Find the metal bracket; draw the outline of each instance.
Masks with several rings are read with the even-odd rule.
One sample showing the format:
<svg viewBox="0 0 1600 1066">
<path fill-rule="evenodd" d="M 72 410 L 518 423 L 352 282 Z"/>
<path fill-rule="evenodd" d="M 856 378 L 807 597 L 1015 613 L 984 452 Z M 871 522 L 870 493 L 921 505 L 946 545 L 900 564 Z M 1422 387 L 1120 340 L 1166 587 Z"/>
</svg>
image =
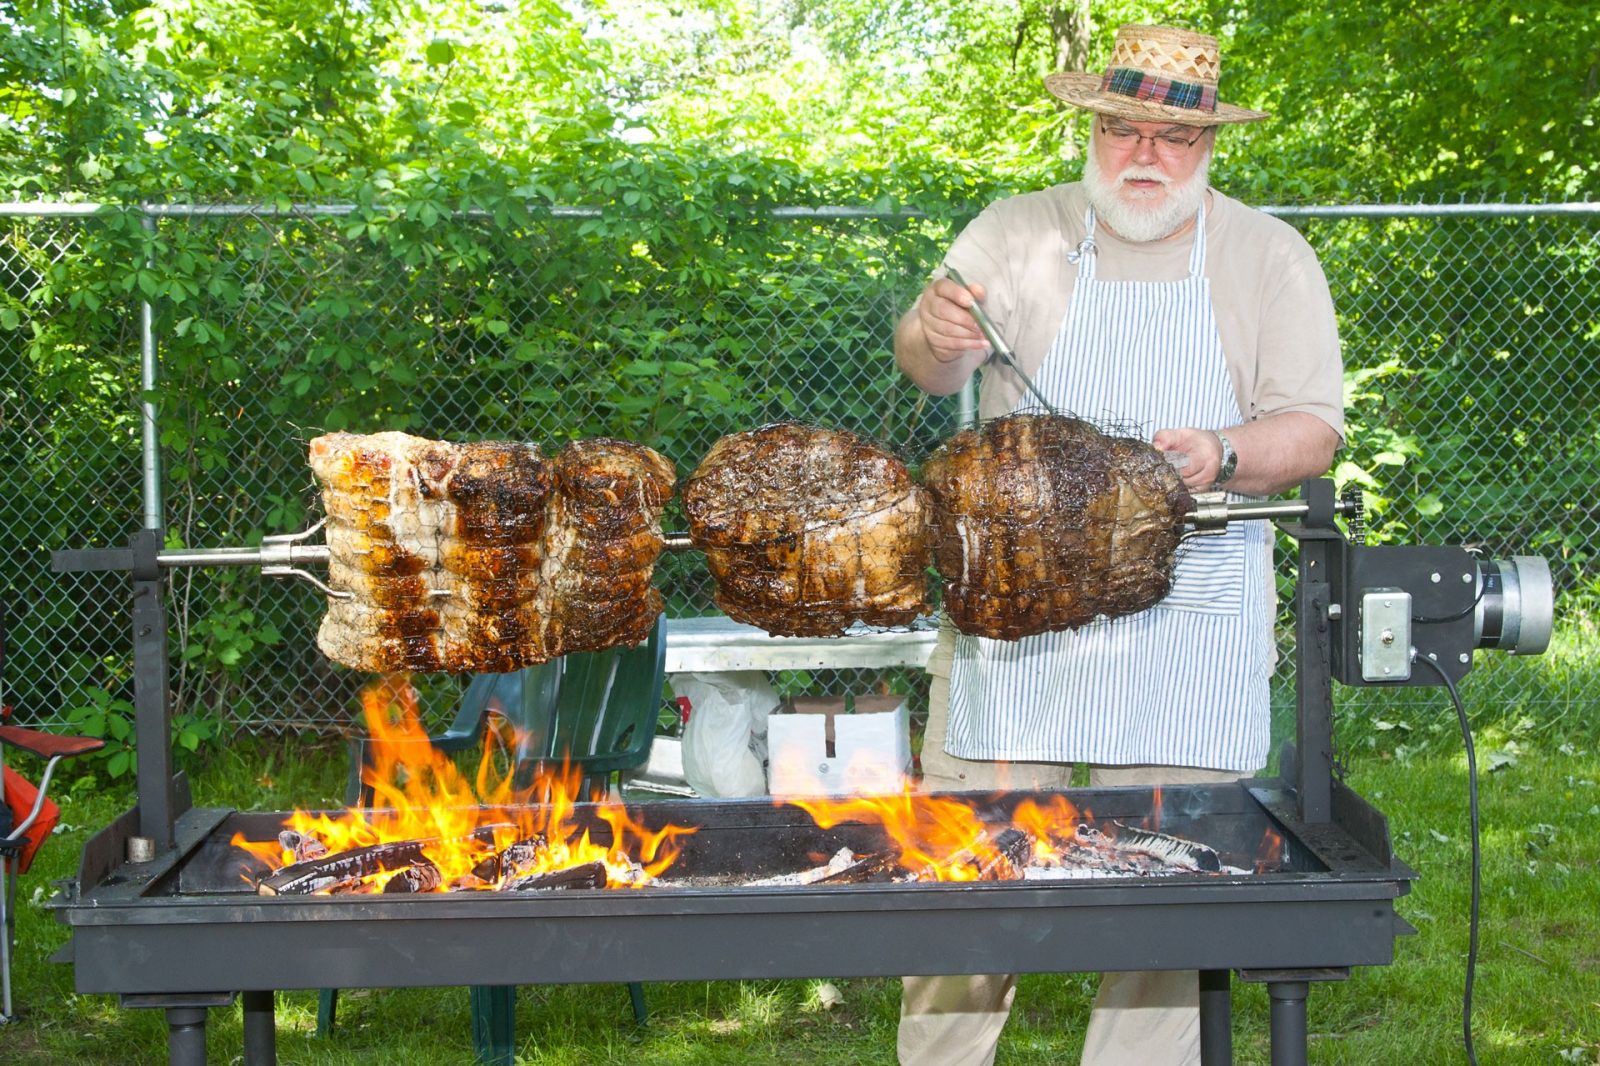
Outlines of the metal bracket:
<svg viewBox="0 0 1600 1066">
<path fill-rule="evenodd" d="M 325 517 L 311 527 L 299 533 L 263 536 L 260 551 L 261 571 L 264 576 L 281 576 L 296 577 L 308 582 L 333 599 L 353 599 L 353 592 L 334 590 L 317 577 L 295 564 L 314 556 L 326 560 L 328 551 L 324 545 L 306 545 L 302 548 L 299 543 L 322 529 L 326 522 Z M 320 550 L 316 552 L 303 550 L 312 546 Z"/>
<path fill-rule="evenodd" d="M 1225 491 L 1193 493 L 1194 509 L 1187 517 L 1193 528 L 1185 532 L 1179 540 L 1186 540 L 1192 537 L 1225 535 L 1230 518 L 1230 510 Z"/>
</svg>

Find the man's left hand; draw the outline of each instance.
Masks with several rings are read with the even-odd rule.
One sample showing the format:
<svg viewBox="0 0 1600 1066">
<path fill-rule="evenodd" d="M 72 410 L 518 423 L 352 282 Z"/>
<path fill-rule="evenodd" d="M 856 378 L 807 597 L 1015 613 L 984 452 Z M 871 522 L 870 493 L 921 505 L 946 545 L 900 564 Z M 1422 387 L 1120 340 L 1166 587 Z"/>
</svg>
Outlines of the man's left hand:
<svg viewBox="0 0 1600 1066">
<path fill-rule="evenodd" d="M 1258 418 L 1239 425 L 1222 427 L 1236 454 L 1237 466 L 1226 484 L 1227 491 L 1247 495 L 1267 495 L 1287 491 L 1309 477 L 1316 477 L 1328 470 L 1340 441 L 1339 433 L 1324 420 L 1308 412 L 1292 411 Z M 1189 492 L 1212 491 L 1221 470 L 1223 448 L 1215 430 L 1186 427 L 1161 429 L 1152 436 L 1153 445 L 1173 458 L 1182 455 L 1188 461 L 1173 463 Z"/>
<path fill-rule="evenodd" d="M 1179 473 L 1186 488 L 1191 492 L 1212 491 L 1220 471 L 1223 453 L 1221 443 L 1214 431 L 1186 427 L 1159 430 L 1153 437 L 1153 446 L 1166 453 Z"/>
</svg>

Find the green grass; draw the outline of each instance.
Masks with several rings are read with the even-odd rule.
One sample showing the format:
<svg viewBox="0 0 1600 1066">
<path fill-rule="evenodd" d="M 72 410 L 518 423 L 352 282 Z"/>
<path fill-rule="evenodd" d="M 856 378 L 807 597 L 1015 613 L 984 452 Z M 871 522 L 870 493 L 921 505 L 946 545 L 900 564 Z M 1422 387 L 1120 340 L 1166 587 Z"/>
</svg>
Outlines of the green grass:
<svg viewBox="0 0 1600 1066">
<path fill-rule="evenodd" d="M 1600 1061 L 1600 744 L 1546 733 L 1526 742 L 1494 772 L 1482 772 L 1484 904 L 1474 1023 L 1480 1062 L 1501 1065 Z M 1399 941 L 1393 965 L 1358 971 L 1345 983 L 1314 986 L 1310 1008 L 1312 1063 L 1424 1065 L 1461 1062 L 1460 1005 L 1467 942 L 1468 844 L 1464 758 L 1442 739 L 1419 748 L 1359 747 L 1351 753 L 1351 784 L 1389 816 L 1398 851 L 1423 877 L 1398 907 L 1419 933 Z M 899 982 L 879 979 L 837 980 L 843 1003 L 824 1009 L 817 981 L 688 982 L 646 985 L 652 1020 L 636 1028 L 622 986 L 531 986 L 521 989 L 518 1010 L 519 1062 L 541 1066 L 605 1064 L 893 1063 Z M 70 969 L 44 961 L 67 937 L 40 901 L 53 879 L 70 875 L 83 840 L 132 800 L 123 790 L 87 789 L 64 798 L 65 831 L 49 844 L 21 885 L 16 996 L 25 1011 L 19 1023 L 0 1031 L 0 1061 L 25 1065 L 165 1063 L 165 1027 L 159 1012 L 120 1009 L 113 998 L 73 994 Z M 315 993 L 288 992 L 278 995 L 278 1061 L 288 1064 L 412 1063 L 433 1066 L 473 1062 L 466 991 L 447 989 L 344 991 L 338 1029 L 330 1039 L 315 1036 Z M 196 803 L 266 809 L 335 804 L 343 788 L 344 752 L 336 747 L 247 742 L 215 757 L 195 776 Z M 1026 975 L 996 1060 L 1002 1065 L 1075 1062 L 1094 984 L 1089 975 Z M 1268 1063 L 1266 996 L 1262 987 L 1235 982 L 1235 1051 L 1240 1064 Z M 213 1010 L 208 1037 L 211 1062 L 238 1062 L 242 1046 L 239 1008 Z"/>
</svg>

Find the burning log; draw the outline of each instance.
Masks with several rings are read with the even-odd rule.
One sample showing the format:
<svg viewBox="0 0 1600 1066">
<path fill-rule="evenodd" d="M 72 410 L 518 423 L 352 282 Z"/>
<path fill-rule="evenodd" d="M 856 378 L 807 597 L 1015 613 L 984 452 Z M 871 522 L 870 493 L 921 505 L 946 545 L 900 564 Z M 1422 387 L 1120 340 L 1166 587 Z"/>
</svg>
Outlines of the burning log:
<svg viewBox="0 0 1600 1066">
<path fill-rule="evenodd" d="M 605 888 L 607 883 L 606 866 L 601 862 L 596 861 L 561 869 L 512 878 L 501 885 L 501 891 L 516 892 L 581 888 Z"/>
<path fill-rule="evenodd" d="M 484 882 L 492 884 L 506 878 L 519 876 L 537 865 L 549 852 L 548 844 L 543 834 L 517 841 L 481 861 L 472 868 L 472 874 Z"/>
<path fill-rule="evenodd" d="M 801 886 L 820 883 L 835 884 L 847 884 L 891 881 L 904 872 L 890 855 L 857 856 L 849 847 L 841 847 L 826 863 L 796 872 L 741 882 L 746 887 Z"/>
<path fill-rule="evenodd" d="M 1021 880 L 1032 856 L 1034 836 L 1017 828 L 1006 828 L 991 839 L 986 831 L 976 843 L 955 853 L 942 862 L 925 866 L 902 879 L 916 881 Z"/>
<path fill-rule="evenodd" d="M 327 854 L 328 850 L 325 844 L 316 838 L 291 830 L 283 830 L 278 835 L 278 840 L 281 847 L 293 855 L 292 863 L 298 863 L 317 858 Z"/>
<path fill-rule="evenodd" d="M 813 879 L 817 884 L 858 884 L 891 882 L 905 878 L 905 871 L 892 856 L 884 854 L 863 856 L 838 869 Z"/>
<path fill-rule="evenodd" d="M 1222 865 L 1216 852 L 1205 845 L 1166 834 L 1111 822 L 1117 835 L 1111 836 L 1090 825 L 1079 825 L 1071 839 L 1052 841 L 1054 847 L 1047 858 L 1037 860 L 1024 871 L 1027 878 L 1044 880 L 1136 876 L 1141 877 L 1209 873 L 1241 873 L 1246 872 Z"/>
<path fill-rule="evenodd" d="M 423 849 L 435 841 L 406 840 L 377 844 L 293 863 L 269 874 L 258 883 L 258 894 L 267 896 L 311 894 L 350 879 L 357 879 L 411 865 L 422 857 Z"/>
<path fill-rule="evenodd" d="M 1220 872 L 1221 864 L 1217 853 L 1206 845 L 1158 832 L 1114 823 L 1118 831 L 1114 842 L 1118 848 L 1144 852 L 1165 862 L 1203 872 Z"/>
<path fill-rule="evenodd" d="M 383 894 L 409 893 L 423 893 L 437 890 L 443 882 L 442 873 L 437 865 L 425 858 L 419 858 L 416 862 L 402 870 L 384 885 Z"/>
<path fill-rule="evenodd" d="M 257 884 L 257 893 L 265 896 L 310 894 L 333 889 L 345 882 L 362 879 L 378 873 L 417 865 L 425 849 L 446 842 L 441 838 L 385 842 L 331 854 L 320 854 L 285 866 L 263 877 Z M 494 831 L 501 825 L 486 825 L 474 830 L 469 839 L 492 843 Z M 302 849 L 297 845 L 293 850 L 298 855 Z"/>
<path fill-rule="evenodd" d="M 1022 880 L 1033 850 L 1034 836 L 1016 828 L 1006 828 L 990 839 L 986 832 L 975 845 L 958 852 L 942 863 L 926 865 L 915 871 L 906 869 L 894 854 L 884 853 L 857 856 L 848 848 L 841 848 L 826 864 L 793 874 L 782 875 L 744 883 L 749 887 L 818 884 L 839 885 L 915 881 L 964 880 Z"/>
</svg>

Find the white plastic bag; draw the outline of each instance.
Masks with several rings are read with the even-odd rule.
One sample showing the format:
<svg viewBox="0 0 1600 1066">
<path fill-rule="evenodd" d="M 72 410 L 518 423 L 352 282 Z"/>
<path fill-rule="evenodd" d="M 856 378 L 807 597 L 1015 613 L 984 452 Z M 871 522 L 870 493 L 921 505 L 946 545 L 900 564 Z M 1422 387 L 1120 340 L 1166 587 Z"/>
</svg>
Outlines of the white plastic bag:
<svg viewBox="0 0 1600 1066">
<path fill-rule="evenodd" d="M 779 698 L 762 671 L 673 674 L 670 682 L 674 695 L 689 698 L 690 710 L 683 737 L 683 771 L 688 784 L 701 796 L 724 798 L 761 795 L 766 792 L 765 764 L 768 715 L 778 706 Z"/>
</svg>

